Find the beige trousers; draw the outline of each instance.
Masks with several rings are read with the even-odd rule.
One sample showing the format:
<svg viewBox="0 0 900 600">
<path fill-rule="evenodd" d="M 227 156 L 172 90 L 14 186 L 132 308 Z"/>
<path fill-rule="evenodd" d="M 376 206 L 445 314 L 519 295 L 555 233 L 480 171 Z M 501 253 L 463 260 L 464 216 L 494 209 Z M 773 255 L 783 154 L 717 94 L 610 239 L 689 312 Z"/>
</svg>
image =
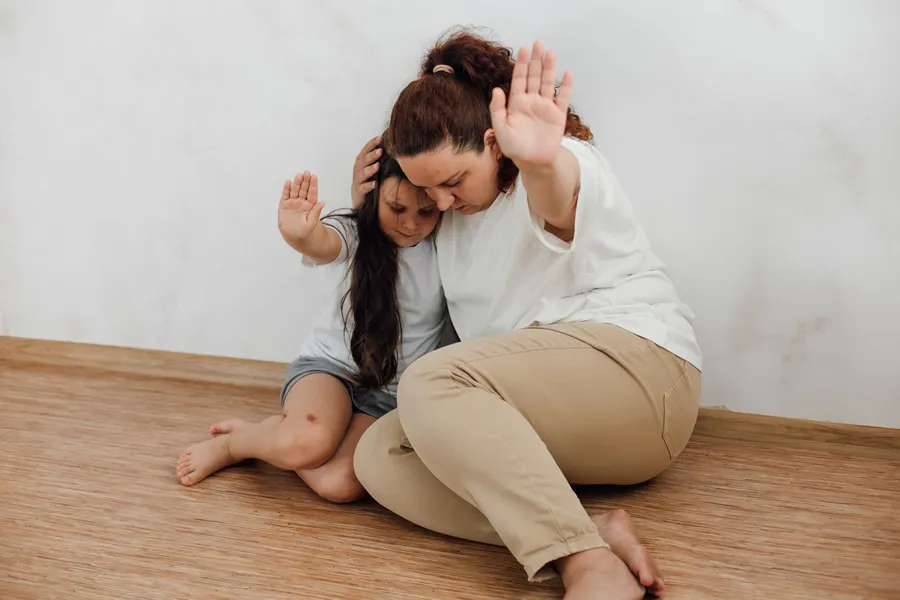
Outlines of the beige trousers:
<svg viewBox="0 0 900 600">
<path fill-rule="evenodd" d="M 663 472 L 686 446 L 698 414 L 701 379 L 699 370 L 649 341 L 610 324 L 574 323 L 527 329 L 455 344 L 420 358 L 403 374 L 398 391 L 398 409 L 381 418 L 364 434 L 354 455 L 357 478 L 378 503 L 404 518 L 430 530 L 465 539 L 506 546 L 523 565 L 530 580 L 541 580 L 554 575 L 549 566 L 556 559 L 584 550 L 606 546 L 570 484 L 637 484 Z"/>
</svg>

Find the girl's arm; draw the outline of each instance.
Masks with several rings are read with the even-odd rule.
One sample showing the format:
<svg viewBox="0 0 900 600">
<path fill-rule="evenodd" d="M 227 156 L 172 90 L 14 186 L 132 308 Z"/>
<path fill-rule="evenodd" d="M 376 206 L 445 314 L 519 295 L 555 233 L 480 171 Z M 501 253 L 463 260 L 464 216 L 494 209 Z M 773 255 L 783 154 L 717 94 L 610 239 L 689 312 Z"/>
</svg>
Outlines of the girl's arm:
<svg viewBox="0 0 900 600">
<path fill-rule="evenodd" d="M 332 262 L 339 256 L 342 242 L 339 234 L 333 229 L 322 224 L 320 218 L 324 203 L 317 200 L 317 177 L 307 171 L 294 177 L 293 182 L 289 180 L 285 182 L 278 212 L 278 228 L 283 238 L 292 248 L 316 262 L 323 264 Z"/>
<path fill-rule="evenodd" d="M 490 107 L 493 128 L 502 153 L 514 161 L 521 173 L 531 209 L 556 231 L 558 237 L 571 239 L 574 234 L 580 172 L 576 156 L 560 145 L 565 132 L 569 102 L 572 90 L 572 74 L 568 70 L 564 75 L 558 93 L 555 87 L 555 54 L 549 50 L 545 52 L 541 42 L 536 42 L 531 52 L 524 47 L 519 50 L 513 73 L 508 103 L 503 90 L 495 87 Z"/>
</svg>

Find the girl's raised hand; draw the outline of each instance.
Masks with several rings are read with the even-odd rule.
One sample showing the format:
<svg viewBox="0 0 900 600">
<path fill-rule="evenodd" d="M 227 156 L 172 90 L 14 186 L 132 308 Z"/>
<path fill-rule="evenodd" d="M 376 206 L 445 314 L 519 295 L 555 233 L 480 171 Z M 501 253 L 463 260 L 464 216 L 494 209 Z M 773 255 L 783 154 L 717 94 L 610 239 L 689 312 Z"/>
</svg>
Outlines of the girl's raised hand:
<svg viewBox="0 0 900 600">
<path fill-rule="evenodd" d="M 520 169 L 552 165 L 559 149 L 565 130 L 573 79 L 570 71 L 565 72 L 558 93 L 555 86 L 555 54 L 549 50 L 545 51 L 542 43 L 537 41 L 531 51 L 524 47 L 519 50 L 513 73 L 508 102 L 503 90 L 494 88 L 490 109 L 493 129 L 503 154 L 513 160 Z"/>
<path fill-rule="evenodd" d="M 378 147 L 382 140 L 381 136 L 376 136 L 367 142 L 357 156 L 354 164 L 351 188 L 351 205 L 353 209 L 360 209 L 366 195 L 375 188 L 376 183 L 369 180 L 377 173 L 379 166 L 378 160 L 382 155 L 382 149 Z"/>
<path fill-rule="evenodd" d="M 284 238 L 299 241 L 307 239 L 319 225 L 321 212 L 325 204 L 318 201 L 318 186 L 317 177 L 307 171 L 296 175 L 293 181 L 288 180 L 284 184 L 278 212 L 278 228 Z"/>
</svg>

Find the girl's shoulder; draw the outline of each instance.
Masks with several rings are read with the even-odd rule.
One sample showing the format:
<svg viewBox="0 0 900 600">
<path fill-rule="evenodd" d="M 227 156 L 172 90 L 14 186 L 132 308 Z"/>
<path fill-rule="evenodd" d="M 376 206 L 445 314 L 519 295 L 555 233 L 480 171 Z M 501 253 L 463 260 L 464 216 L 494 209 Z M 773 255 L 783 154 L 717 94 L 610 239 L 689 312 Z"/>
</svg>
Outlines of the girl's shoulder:
<svg viewBox="0 0 900 600">
<path fill-rule="evenodd" d="M 347 209 L 332 212 L 322 218 L 322 224 L 335 230 L 345 240 L 358 237 L 357 222 L 356 214 L 351 210 Z"/>
<path fill-rule="evenodd" d="M 323 217 L 321 221 L 323 225 L 332 229 L 338 233 L 341 241 L 341 249 L 336 259 L 330 263 L 335 265 L 342 264 L 346 264 L 355 252 L 358 241 L 358 233 L 356 216 L 354 212 L 349 210 L 334 211 Z"/>
</svg>

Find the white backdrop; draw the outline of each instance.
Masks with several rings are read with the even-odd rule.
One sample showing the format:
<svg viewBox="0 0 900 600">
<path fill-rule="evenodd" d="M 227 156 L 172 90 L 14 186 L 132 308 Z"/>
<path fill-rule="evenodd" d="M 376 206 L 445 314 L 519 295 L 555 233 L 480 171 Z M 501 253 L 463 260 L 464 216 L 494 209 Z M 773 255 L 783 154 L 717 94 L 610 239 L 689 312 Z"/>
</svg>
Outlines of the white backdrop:
<svg viewBox="0 0 900 600">
<path fill-rule="evenodd" d="M 593 129 L 684 297 L 698 315 L 697 327 L 706 357 L 704 402 L 744 411 L 900 427 L 900 36 L 900 3 L 874 0 L 607 2 L 417 2 L 205 1 L 0 0 L 0 334 L 289 361 L 329 296 L 328 281 L 304 269 L 276 233 L 275 210 L 282 180 L 307 167 L 320 175 L 323 195 L 332 208 L 346 205 L 350 166 L 359 146 L 385 124 L 392 99 L 416 73 L 423 50 L 441 33 L 457 23 L 487 26 L 511 47 L 542 38 L 575 73 L 574 105 Z"/>
</svg>

